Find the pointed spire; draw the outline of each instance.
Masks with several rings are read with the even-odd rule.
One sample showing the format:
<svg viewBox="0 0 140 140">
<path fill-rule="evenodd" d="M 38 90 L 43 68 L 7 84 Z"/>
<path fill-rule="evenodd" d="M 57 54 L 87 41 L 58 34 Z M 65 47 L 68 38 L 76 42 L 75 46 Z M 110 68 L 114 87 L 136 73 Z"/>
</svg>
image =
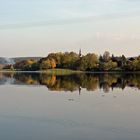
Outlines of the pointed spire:
<svg viewBox="0 0 140 140">
<path fill-rule="evenodd" d="M 82 56 L 81 49 L 79 51 L 79 57 L 81 57 Z"/>
</svg>

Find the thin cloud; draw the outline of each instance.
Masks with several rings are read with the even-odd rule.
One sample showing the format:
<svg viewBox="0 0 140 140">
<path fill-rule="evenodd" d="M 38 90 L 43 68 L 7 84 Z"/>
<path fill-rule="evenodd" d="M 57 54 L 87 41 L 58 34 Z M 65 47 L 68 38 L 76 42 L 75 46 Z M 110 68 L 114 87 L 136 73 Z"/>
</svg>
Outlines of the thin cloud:
<svg viewBox="0 0 140 140">
<path fill-rule="evenodd" d="M 52 20 L 44 21 L 36 22 L 16 23 L 12 23 L 8 24 L 0 25 L 0 30 L 10 29 L 21 28 L 30 28 L 39 27 L 58 25 L 73 24 L 91 22 L 97 22 L 102 20 L 119 19 L 125 18 L 138 17 L 140 16 L 139 12 L 140 12 L 140 11 L 135 11 L 135 12 L 132 13 L 128 12 L 120 13 L 110 14 L 95 16 L 84 17 L 67 19 L 57 20 Z"/>
</svg>

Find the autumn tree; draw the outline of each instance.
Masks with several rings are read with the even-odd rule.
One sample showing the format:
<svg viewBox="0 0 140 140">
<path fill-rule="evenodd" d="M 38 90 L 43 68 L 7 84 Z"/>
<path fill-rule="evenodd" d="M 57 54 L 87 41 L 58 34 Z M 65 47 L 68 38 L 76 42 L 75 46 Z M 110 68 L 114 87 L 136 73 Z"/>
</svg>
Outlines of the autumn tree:
<svg viewBox="0 0 140 140">
<path fill-rule="evenodd" d="M 13 65 L 14 69 L 19 70 L 30 70 L 33 64 L 37 62 L 34 60 L 30 60 L 32 59 L 28 60 L 24 60 L 17 62 Z"/>
<path fill-rule="evenodd" d="M 51 53 L 45 58 L 42 59 L 53 59 L 55 61 L 56 65 L 56 67 L 60 67 L 61 63 L 62 56 L 65 55 L 63 53 L 59 52 L 57 53 Z"/>
<path fill-rule="evenodd" d="M 46 60 L 42 60 L 39 65 L 39 69 L 41 70 L 52 69 L 56 67 L 56 63 L 54 59 L 44 59 Z"/>
</svg>

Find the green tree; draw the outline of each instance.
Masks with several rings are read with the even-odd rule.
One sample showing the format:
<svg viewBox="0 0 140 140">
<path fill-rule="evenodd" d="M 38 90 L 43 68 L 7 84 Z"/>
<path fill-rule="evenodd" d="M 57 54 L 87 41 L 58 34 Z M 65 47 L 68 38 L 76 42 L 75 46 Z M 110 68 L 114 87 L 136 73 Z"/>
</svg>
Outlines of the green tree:
<svg viewBox="0 0 140 140">
<path fill-rule="evenodd" d="M 100 66 L 100 70 L 106 70 L 104 71 L 113 70 L 116 68 L 118 67 L 116 66 L 118 66 L 116 62 L 114 62 L 111 60 L 107 62 L 104 62 L 100 63 L 99 68 Z"/>
<path fill-rule="evenodd" d="M 103 58 L 104 62 L 108 62 L 110 59 L 110 53 L 107 51 L 105 51 L 103 55 Z"/>
<path fill-rule="evenodd" d="M 69 53 L 67 52 L 63 54 L 61 58 L 61 66 L 62 68 L 66 68 L 75 69 L 76 62 L 79 60 L 79 55 L 77 53 L 71 52 Z"/>
<path fill-rule="evenodd" d="M 86 70 L 94 70 L 98 68 L 98 64 L 99 60 L 97 55 L 93 53 L 91 53 L 87 54 L 87 55 L 82 57 L 79 61 L 79 68 L 77 69 L 85 71 Z"/>
</svg>

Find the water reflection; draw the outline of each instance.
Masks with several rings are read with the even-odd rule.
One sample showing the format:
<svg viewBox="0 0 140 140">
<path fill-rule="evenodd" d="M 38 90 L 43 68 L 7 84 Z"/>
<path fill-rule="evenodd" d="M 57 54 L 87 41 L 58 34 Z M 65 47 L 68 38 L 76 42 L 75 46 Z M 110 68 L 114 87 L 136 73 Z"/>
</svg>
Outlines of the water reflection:
<svg viewBox="0 0 140 140">
<path fill-rule="evenodd" d="M 140 89 L 140 74 L 128 74 L 120 73 L 114 74 L 114 73 L 94 74 L 83 74 L 63 75 L 50 75 L 42 73 L 0 73 L 0 84 L 2 85 L 7 84 L 26 85 L 42 85 L 46 86 L 49 90 L 54 91 L 69 91 L 73 92 L 74 91 L 79 90 L 79 95 L 83 88 L 87 90 L 88 91 L 94 91 L 98 89 L 104 89 L 102 90 L 106 93 L 115 88 L 120 88 L 123 90 L 127 87 L 133 87 L 137 89 Z"/>
</svg>

